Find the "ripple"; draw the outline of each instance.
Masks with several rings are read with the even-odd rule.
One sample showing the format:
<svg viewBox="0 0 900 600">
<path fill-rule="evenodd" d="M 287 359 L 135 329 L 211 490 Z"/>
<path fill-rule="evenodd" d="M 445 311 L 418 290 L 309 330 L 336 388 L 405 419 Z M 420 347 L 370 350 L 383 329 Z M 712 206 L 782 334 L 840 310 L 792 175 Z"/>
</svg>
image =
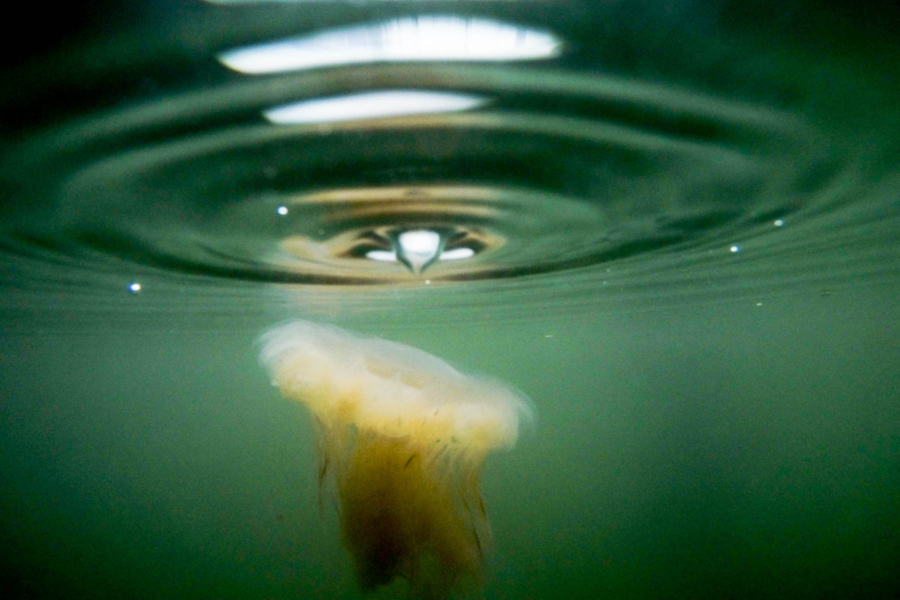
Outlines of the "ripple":
<svg viewBox="0 0 900 600">
<path fill-rule="evenodd" d="M 498 294 L 567 294 L 592 298 L 620 289 L 628 297 L 705 293 L 713 280 L 720 291 L 787 279 L 805 272 L 804 260 L 829 234 L 825 224 L 836 219 L 842 231 L 861 218 L 865 205 L 846 198 L 862 188 L 851 160 L 837 155 L 835 139 L 795 113 L 651 82 L 537 66 L 383 64 L 286 74 L 273 79 L 246 79 L 132 106 L 53 128 L 18 145 L 2 166 L 24 194 L 52 199 L 18 211 L 6 251 L 45 264 L 69 262 L 88 272 L 120 272 L 144 268 L 169 277 L 190 276 L 227 284 L 269 282 L 354 289 L 463 285 L 467 295 L 475 283 L 498 282 L 482 289 L 495 303 Z M 399 90 L 480 99 L 458 112 L 363 118 L 322 123 L 276 124 L 265 119 L 271 108 L 323 99 L 395 93 Z M 400 238 L 416 231 L 437 235 L 432 252 L 415 265 L 404 254 Z"/>
<path fill-rule="evenodd" d="M 267 86 L 244 84 L 168 100 L 169 109 L 141 105 L 55 134 L 36 151 L 57 147 L 75 163 L 58 195 L 54 235 L 117 258 L 184 272 L 246 280 L 328 284 L 397 283 L 416 277 L 401 265 L 368 259 L 369 250 L 388 249 L 395 232 L 423 229 L 446 232 L 453 245 L 474 251 L 470 259 L 437 262 L 427 275 L 434 280 L 509 278 L 589 266 L 673 247 L 690 247 L 760 219 L 789 214 L 796 201 L 785 202 L 786 191 L 798 188 L 806 173 L 775 171 L 773 163 L 809 146 L 813 134 L 794 117 L 646 84 L 525 69 L 513 73 L 481 67 L 424 70 L 432 90 L 474 92 L 491 99 L 489 108 L 454 114 L 418 115 L 314 125 L 274 126 L 246 116 L 285 98 L 285 92 L 260 94 Z M 340 84 L 314 74 L 295 76 L 296 88 L 331 94 Z M 417 74 L 383 65 L 379 79 L 412 81 Z M 494 74 L 501 85 L 484 87 Z M 545 110 L 551 100 L 558 110 Z"/>
</svg>

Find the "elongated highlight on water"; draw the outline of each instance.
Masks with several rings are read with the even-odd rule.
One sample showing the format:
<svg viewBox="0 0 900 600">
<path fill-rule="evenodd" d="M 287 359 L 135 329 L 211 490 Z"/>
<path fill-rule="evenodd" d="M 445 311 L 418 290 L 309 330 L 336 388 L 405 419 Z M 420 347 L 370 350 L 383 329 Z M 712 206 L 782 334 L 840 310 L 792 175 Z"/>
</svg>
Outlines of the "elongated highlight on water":
<svg viewBox="0 0 900 600">
<path fill-rule="evenodd" d="M 413 596 L 421 598 L 443 598 L 481 583 L 483 558 L 490 544 L 490 529 L 478 479 L 486 456 L 494 450 L 515 446 L 521 419 L 533 416 L 524 397 L 499 381 L 462 374 L 443 361 L 418 349 L 385 340 L 359 337 L 332 326 L 296 321 L 269 330 L 262 338 L 261 360 L 286 398 L 301 402 L 311 413 L 318 435 L 319 489 L 333 484 L 339 501 L 342 541 L 353 557 L 359 583 L 366 592 L 399 578 L 408 579 Z"/>
</svg>

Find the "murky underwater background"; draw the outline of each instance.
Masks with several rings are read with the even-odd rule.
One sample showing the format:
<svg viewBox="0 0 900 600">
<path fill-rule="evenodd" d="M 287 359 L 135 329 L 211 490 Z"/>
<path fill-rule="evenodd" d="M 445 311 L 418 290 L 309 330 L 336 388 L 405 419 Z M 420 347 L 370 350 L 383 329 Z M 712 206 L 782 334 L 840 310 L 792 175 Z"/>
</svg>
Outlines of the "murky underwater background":
<svg viewBox="0 0 900 600">
<path fill-rule="evenodd" d="M 900 13 L 892 3 L 734 2 L 197 2 L 71 4 L 61 25 L 36 31 L 28 48 L 4 42 L 0 147 L 0 574 L 15 598 L 360 598 L 331 507 L 319 512 L 313 437 L 304 411 L 272 389 L 253 344 L 263 330 L 288 318 L 310 319 L 413 345 L 462 368 L 507 380 L 531 397 L 539 419 L 513 451 L 489 457 L 482 485 L 495 536 L 483 592 L 485 598 L 665 598 L 686 597 L 897 598 L 900 592 L 900 43 L 895 40 Z M 407 597 L 401 583 L 375 597 Z"/>
</svg>

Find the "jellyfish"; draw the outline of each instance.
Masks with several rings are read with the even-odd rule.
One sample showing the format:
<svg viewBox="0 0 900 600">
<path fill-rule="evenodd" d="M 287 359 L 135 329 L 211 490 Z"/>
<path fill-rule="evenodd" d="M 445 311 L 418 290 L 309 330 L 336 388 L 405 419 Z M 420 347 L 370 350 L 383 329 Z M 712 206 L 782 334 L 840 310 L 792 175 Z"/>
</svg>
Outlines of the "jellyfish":
<svg viewBox="0 0 900 600">
<path fill-rule="evenodd" d="M 293 320 L 262 335 L 261 361 L 285 397 L 301 402 L 312 416 L 317 438 L 320 504 L 323 489 L 333 490 L 338 508 L 342 543 L 352 557 L 358 582 L 364 593 L 405 578 L 413 598 L 439 599 L 473 590 L 483 583 L 482 564 L 490 543 L 490 529 L 480 489 L 480 472 L 488 453 L 513 447 L 517 439 L 520 422 L 533 419 L 527 399 L 500 381 L 463 374 L 440 359 L 415 348 L 387 340 L 360 337 L 333 326 Z"/>
</svg>

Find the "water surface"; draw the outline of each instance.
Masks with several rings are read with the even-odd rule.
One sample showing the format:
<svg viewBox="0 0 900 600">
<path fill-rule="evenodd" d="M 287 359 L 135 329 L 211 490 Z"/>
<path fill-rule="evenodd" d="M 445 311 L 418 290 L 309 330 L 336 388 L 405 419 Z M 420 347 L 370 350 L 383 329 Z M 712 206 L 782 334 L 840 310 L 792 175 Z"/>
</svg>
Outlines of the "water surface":
<svg viewBox="0 0 900 600">
<path fill-rule="evenodd" d="M 893 598 L 900 592 L 900 245 L 897 9 L 888 3 L 863 10 L 838 3 L 321 2 L 114 4 L 36 37 L 40 45 L 4 59 L 0 164 L 0 503 L 4 577 L 22 597 L 359 598 L 331 509 L 318 511 L 313 438 L 301 407 L 281 398 L 257 363 L 255 340 L 265 328 L 289 318 L 310 319 L 413 345 L 464 369 L 502 378 L 532 397 L 539 421 L 512 452 L 490 457 L 483 484 L 495 538 L 484 595 L 489 598 L 828 597 Z M 237 52 L 287 40 L 320 63 L 252 72 L 233 60 Z M 377 597 L 406 597 L 400 584 Z M 322 101 L 339 112 L 317 117 Z"/>
</svg>

